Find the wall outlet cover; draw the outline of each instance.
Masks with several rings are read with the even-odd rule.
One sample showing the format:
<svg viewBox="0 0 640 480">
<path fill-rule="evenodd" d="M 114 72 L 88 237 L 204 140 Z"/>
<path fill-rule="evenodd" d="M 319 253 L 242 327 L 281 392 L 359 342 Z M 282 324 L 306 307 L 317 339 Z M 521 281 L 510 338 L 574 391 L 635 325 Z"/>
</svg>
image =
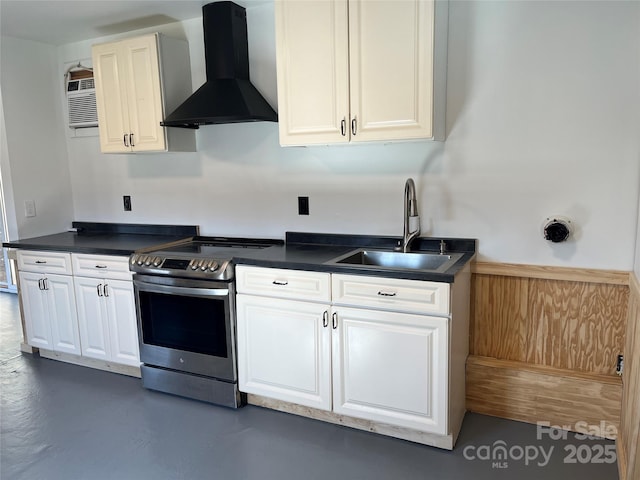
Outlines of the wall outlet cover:
<svg viewBox="0 0 640 480">
<path fill-rule="evenodd" d="M 35 201 L 33 200 L 27 200 L 24 202 L 25 216 L 28 217 L 34 217 L 36 216 L 36 212 Z"/>
</svg>

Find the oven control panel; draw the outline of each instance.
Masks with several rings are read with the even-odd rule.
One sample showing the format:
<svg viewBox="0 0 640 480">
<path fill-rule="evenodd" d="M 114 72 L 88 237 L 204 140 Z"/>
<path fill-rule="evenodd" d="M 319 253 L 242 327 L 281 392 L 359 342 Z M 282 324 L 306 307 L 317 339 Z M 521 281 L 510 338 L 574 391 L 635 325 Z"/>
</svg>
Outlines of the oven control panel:
<svg viewBox="0 0 640 480">
<path fill-rule="evenodd" d="M 130 271 L 161 275 L 192 276 L 225 279 L 231 275 L 230 261 L 207 258 L 171 258 L 150 254 L 133 254 L 130 258 Z"/>
</svg>

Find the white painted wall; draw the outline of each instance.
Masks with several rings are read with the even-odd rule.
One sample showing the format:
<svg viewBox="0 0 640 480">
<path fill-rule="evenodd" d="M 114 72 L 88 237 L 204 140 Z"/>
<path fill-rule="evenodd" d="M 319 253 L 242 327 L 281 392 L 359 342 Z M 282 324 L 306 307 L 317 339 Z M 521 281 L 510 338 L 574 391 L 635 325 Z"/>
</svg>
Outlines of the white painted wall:
<svg viewBox="0 0 640 480">
<path fill-rule="evenodd" d="M 286 230 L 400 235 L 404 179 L 414 177 L 419 190 L 424 234 L 479 238 L 480 259 L 506 262 L 629 270 L 633 269 L 636 235 L 640 142 L 640 2 L 573 1 L 569 2 L 450 2 L 448 90 L 448 137 L 447 142 L 293 148 L 278 147 L 277 124 L 264 123 L 206 126 L 197 131 L 198 153 L 184 154 L 106 155 L 98 153 L 98 137 L 67 138 L 75 219 L 118 222 L 197 223 L 205 235 L 283 236 Z M 265 3 L 248 9 L 251 78 L 271 103 L 276 106 L 273 6 Z M 194 89 L 204 81 L 204 61 L 200 20 L 168 26 L 168 33 L 189 39 Z M 542 239 L 541 226 L 547 215 L 569 215 L 576 227 L 575 237 L 567 244 L 553 245 Z M 90 57 L 90 45 L 105 38 L 60 47 L 58 64 Z M 309 195 L 311 216 L 298 216 L 296 196 Z M 133 212 L 122 212 L 122 198 L 125 193 L 132 196 Z"/>
<path fill-rule="evenodd" d="M 57 89 L 54 79 L 57 74 L 56 48 L 45 44 L 6 37 L 2 37 L 0 48 L 0 84 L 2 88 L 3 132 L 2 138 L 5 143 L 0 151 L 3 157 L 1 161 L 4 194 L 7 208 L 14 208 L 8 215 L 8 233 L 11 240 L 36 236 L 64 230 L 68 227 L 73 216 L 73 208 L 69 167 L 58 99 L 63 92 Z M 24 214 L 24 200 L 35 200 L 37 217 L 26 218 Z"/>
</svg>

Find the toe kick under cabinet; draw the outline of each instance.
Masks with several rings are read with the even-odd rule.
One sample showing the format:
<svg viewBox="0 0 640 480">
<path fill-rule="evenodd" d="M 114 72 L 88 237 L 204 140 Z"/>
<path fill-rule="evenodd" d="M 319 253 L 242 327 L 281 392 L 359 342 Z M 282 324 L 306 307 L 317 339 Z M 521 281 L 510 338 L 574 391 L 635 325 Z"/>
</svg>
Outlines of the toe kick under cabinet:
<svg viewBox="0 0 640 480">
<path fill-rule="evenodd" d="M 19 250 L 17 254 L 20 294 L 24 318 L 26 343 L 40 350 L 40 355 L 44 357 L 140 377 L 137 327 L 132 283 L 127 257 L 71 253 L 65 252 Z"/>
<path fill-rule="evenodd" d="M 453 448 L 464 414 L 464 367 L 468 350 L 469 267 L 458 274 L 453 284 L 436 282 L 265 268 L 239 265 L 236 269 L 237 277 L 238 362 L 240 389 L 249 394 L 249 402 L 448 449 Z"/>
</svg>

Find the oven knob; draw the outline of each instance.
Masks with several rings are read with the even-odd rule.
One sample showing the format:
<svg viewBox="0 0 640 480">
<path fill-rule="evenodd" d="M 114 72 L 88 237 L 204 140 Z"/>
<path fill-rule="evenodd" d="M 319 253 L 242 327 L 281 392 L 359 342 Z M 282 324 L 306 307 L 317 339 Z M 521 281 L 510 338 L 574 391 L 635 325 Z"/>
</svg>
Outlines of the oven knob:
<svg viewBox="0 0 640 480">
<path fill-rule="evenodd" d="M 138 256 L 137 263 L 140 267 L 141 266 L 144 264 L 144 258 L 145 258 L 144 256 L 140 256 L 139 258 Z"/>
<path fill-rule="evenodd" d="M 213 261 L 210 266 L 210 271 L 213 272 L 218 268 L 218 263 L 214 261 Z"/>
<path fill-rule="evenodd" d="M 145 259 L 145 266 L 150 266 L 152 262 L 152 258 L 150 256 L 146 256 Z"/>
<path fill-rule="evenodd" d="M 203 272 L 207 270 L 210 263 L 210 261 L 205 261 L 207 260 L 203 261 L 201 266 L 200 267 L 201 271 L 203 271 Z"/>
<path fill-rule="evenodd" d="M 135 265 L 137 262 L 138 255 L 132 255 L 130 261 L 131 265 Z"/>
<path fill-rule="evenodd" d="M 159 257 L 154 257 L 153 260 L 153 264 L 155 267 L 159 267 L 161 265 L 162 261 L 163 260 Z"/>
</svg>

